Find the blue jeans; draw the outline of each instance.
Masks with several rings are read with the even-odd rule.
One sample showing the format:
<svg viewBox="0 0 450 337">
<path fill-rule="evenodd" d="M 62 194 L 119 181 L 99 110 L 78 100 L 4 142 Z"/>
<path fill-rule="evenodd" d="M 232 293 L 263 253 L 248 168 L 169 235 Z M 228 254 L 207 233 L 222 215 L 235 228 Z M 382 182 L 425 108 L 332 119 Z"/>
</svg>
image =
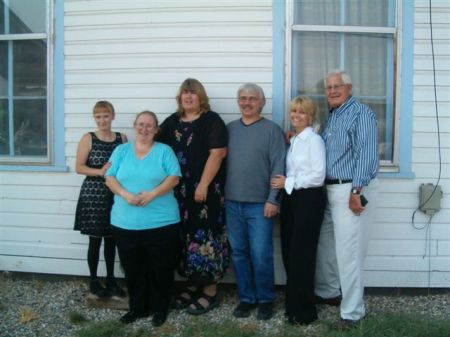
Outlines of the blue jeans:
<svg viewBox="0 0 450 337">
<path fill-rule="evenodd" d="M 249 303 L 262 303 L 273 302 L 275 298 L 274 273 L 273 252 L 273 223 L 272 219 L 264 217 L 264 203 L 248 203 L 225 200 L 228 238 L 232 249 L 232 257 L 237 283 L 240 300 Z"/>
</svg>

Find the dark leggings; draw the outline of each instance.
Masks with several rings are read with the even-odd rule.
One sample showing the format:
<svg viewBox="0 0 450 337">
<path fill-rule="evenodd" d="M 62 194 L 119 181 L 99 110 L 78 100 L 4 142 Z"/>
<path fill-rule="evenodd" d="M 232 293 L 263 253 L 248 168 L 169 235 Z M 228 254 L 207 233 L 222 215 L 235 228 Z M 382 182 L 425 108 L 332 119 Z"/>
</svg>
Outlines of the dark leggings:
<svg viewBox="0 0 450 337">
<path fill-rule="evenodd" d="M 90 276 L 91 280 L 97 279 L 97 271 L 99 260 L 100 250 L 102 239 L 102 237 L 97 237 L 89 236 L 89 242 L 87 258 L 89 268 L 90 272 Z M 107 278 L 114 278 L 115 249 L 116 245 L 114 239 L 111 237 L 104 237 L 104 257 L 106 265 Z"/>
</svg>

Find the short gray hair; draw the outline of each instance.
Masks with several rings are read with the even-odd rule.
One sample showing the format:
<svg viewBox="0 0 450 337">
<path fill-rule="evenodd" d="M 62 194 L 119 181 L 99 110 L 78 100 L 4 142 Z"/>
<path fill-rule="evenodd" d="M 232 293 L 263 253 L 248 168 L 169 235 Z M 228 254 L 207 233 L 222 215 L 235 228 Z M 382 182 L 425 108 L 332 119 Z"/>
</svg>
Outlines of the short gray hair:
<svg viewBox="0 0 450 337">
<path fill-rule="evenodd" d="M 237 95 L 237 97 L 238 99 L 242 91 L 250 91 L 258 93 L 259 97 L 261 98 L 263 102 L 263 106 L 264 106 L 266 102 L 265 95 L 263 90 L 260 86 L 255 83 L 245 83 L 238 88 Z"/>
<path fill-rule="evenodd" d="M 345 70 L 335 69 L 336 70 L 332 70 L 329 72 L 327 74 L 324 81 L 325 85 L 326 85 L 327 80 L 331 77 L 339 75 L 341 78 L 343 83 L 349 85 L 347 84 L 352 84 L 352 81 L 350 76 Z"/>
</svg>

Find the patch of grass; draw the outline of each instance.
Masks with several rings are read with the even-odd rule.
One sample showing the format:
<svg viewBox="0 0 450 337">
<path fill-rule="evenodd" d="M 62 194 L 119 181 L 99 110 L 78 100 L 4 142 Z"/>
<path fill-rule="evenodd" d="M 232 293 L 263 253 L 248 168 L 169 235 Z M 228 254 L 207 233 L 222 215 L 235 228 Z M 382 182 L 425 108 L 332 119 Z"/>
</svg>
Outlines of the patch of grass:
<svg viewBox="0 0 450 337">
<path fill-rule="evenodd" d="M 80 324 L 88 322 L 88 319 L 82 314 L 76 311 L 70 311 L 67 316 L 68 316 L 69 321 L 74 324 Z"/>
<path fill-rule="evenodd" d="M 109 320 L 101 322 L 89 324 L 75 333 L 75 337 L 132 337 L 129 330 L 126 326 L 119 322 L 114 320 Z"/>
<path fill-rule="evenodd" d="M 278 330 L 263 329 L 255 323 L 247 323 L 225 320 L 221 323 L 211 323 L 199 317 L 193 318 L 190 323 L 185 325 L 181 332 L 177 333 L 175 327 L 168 323 L 157 329 L 148 330 L 141 328 L 133 331 L 133 325 L 124 325 L 117 321 L 107 321 L 99 323 L 91 323 L 75 333 L 75 337 L 172 337 L 176 335 L 182 337 L 450 337 L 450 322 L 446 320 L 429 318 L 418 314 L 389 314 L 373 315 L 363 320 L 359 326 L 349 331 L 340 332 L 331 329 L 331 321 L 319 321 L 309 326 L 292 326 L 287 324 Z"/>
<path fill-rule="evenodd" d="M 287 324 L 283 325 L 283 326 L 279 332 L 272 335 L 279 337 L 325 337 L 328 330 L 327 325 L 324 321 L 320 322 L 320 321 L 313 324 L 305 326 Z"/>
<path fill-rule="evenodd" d="M 151 334 L 146 330 L 143 328 L 139 328 L 138 330 L 132 333 L 130 331 L 130 337 L 143 337 L 160 336 L 166 336 L 166 335 L 162 335 L 158 334 L 157 335 Z M 168 336 L 174 336 L 172 335 L 167 335 Z"/>
<path fill-rule="evenodd" d="M 143 328 L 133 329 L 133 325 L 125 325 L 115 320 L 110 320 L 102 322 L 91 323 L 84 327 L 80 330 L 75 333 L 74 337 L 166 337 L 173 336 L 173 333 L 167 334 L 161 333 L 160 328 L 152 334 L 150 331 Z"/>
<path fill-rule="evenodd" d="M 200 319 L 193 319 L 191 324 L 184 329 L 181 334 L 182 337 L 226 337 L 230 336 L 235 337 L 260 337 L 264 336 L 258 329 L 257 325 L 253 324 L 241 324 L 234 322 L 230 320 L 226 320 L 221 323 L 212 323 L 204 322 Z"/>
<path fill-rule="evenodd" d="M 411 315 L 391 313 L 393 314 L 387 314 L 370 316 L 363 320 L 359 326 L 349 331 L 344 332 L 334 331 L 330 329 L 326 332 L 325 336 L 330 337 L 450 337 L 450 321 L 442 319 L 434 319 L 426 317 L 422 315 L 410 314 Z"/>
<path fill-rule="evenodd" d="M 443 319 L 434 319 L 415 314 L 405 315 L 394 314 L 373 315 L 367 318 L 362 321 L 361 325 L 349 331 L 335 331 L 331 329 L 331 322 L 321 321 L 309 326 L 292 326 L 287 324 L 277 331 L 264 331 L 255 324 L 242 324 L 227 320 L 220 324 L 216 323 L 211 324 L 198 319 L 192 320 L 192 324 L 185 327 L 181 333 L 181 337 L 450 337 L 450 322 Z"/>
</svg>

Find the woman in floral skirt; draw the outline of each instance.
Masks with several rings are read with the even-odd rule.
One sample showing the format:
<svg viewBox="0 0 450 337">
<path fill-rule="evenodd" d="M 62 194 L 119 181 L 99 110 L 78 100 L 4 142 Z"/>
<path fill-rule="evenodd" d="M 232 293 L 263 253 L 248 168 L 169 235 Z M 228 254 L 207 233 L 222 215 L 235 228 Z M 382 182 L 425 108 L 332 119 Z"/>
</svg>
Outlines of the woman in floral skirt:
<svg viewBox="0 0 450 337">
<path fill-rule="evenodd" d="M 158 140 L 171 146 L 177 156 L 182 172 L 182 179 L 174 191 L 179 204 L 181 220 L 181 235 L 179 273 L 188 278 L 188 286 L 176 296 L 174 303 L 175 309 L 182 309 L 187 308 L 187 312 L 194 315 L 204 314 L 219 304 L 217 293 L 217 283 L 222 277 L 228 266 L 228 250 L 226 234 L 223 203 L 224 173 L 223 163 L 227 150 L 227 132 L 225 124 L 218 114 L 210 110 L 209 99 L 203 86 L 198 80 L 188 78 L 181 84 L 176 98 L 178 106 L 177 112 L 168 117 L 161 126 L 160 134 Z"/>
</svg>

